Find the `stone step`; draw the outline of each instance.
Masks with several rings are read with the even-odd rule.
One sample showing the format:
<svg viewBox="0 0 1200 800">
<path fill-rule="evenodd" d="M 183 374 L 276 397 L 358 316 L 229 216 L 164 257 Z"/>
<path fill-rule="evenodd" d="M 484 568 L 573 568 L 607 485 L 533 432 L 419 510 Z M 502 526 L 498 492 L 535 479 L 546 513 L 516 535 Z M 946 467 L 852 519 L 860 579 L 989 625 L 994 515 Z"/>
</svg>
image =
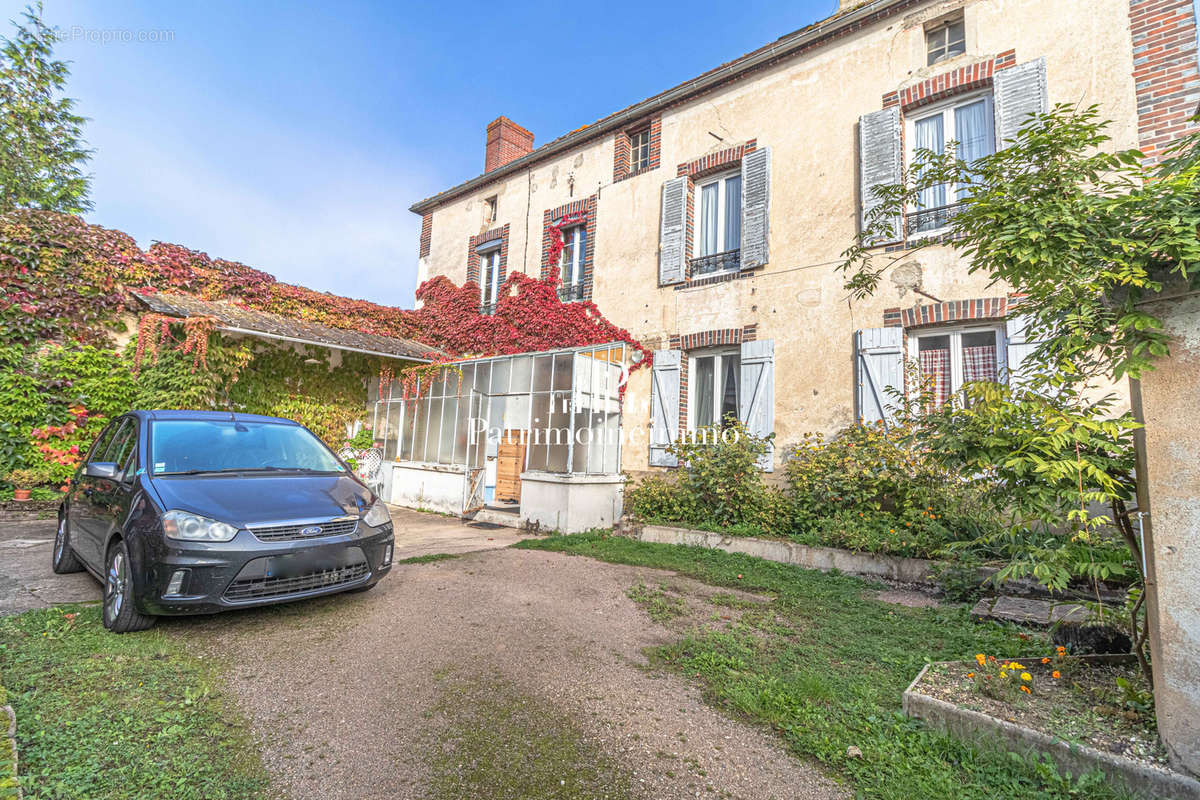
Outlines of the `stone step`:
<svg viewBox="0 0 1200 800">
<path fill-rule="evenodd" d="M 1089 611 L 1083 606 L 1074 603 L 1005 596 L 982 598 L 971 610 L 971 614 L 974 618 L 982 620 L 992 620 L 1047 627 L 1060 621 L 1083 622 L 1089 618 Z"/>
</svg>

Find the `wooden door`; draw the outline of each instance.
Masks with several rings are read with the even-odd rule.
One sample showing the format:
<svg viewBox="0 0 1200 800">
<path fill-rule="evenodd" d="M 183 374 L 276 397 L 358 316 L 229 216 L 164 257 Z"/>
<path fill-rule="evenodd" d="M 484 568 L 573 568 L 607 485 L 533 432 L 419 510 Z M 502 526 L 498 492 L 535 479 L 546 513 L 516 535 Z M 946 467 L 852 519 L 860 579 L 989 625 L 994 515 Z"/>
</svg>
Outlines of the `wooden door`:
<svg viewBox="0 0 1200 800">
<path fill-rule="evenodd" d="M 498 445 L 497 458 L 497 473 L 495 495 L 496 501 L 520 502 L 521 486 L 520 475 L 524 468 L 525 454 L 524 431 L 508 430 L 503 435 Z"/>
</svg>

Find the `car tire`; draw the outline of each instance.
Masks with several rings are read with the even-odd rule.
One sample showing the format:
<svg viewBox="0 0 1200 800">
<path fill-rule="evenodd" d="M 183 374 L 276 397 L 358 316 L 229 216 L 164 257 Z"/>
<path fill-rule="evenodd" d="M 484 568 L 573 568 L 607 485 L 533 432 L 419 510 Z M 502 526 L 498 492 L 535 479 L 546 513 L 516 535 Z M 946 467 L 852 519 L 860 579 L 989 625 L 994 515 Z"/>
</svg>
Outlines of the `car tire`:
<svg viewBox="0 0 1200 800">
<path fill-rule="evenodd" d="M 64 512 L 59 518 L 58 526 L 52 552 L 52 571 L 57 574 L 68 574 L 80 572 L 85 568 L 71 547 L 69 533 L 67 526 L 67 516 Z"/>
<path fill-rule="evenodd" d="M 116 633 L 124 633 L 144 630 L 150 628 L 157 621 L 154 616 L 141 614 L 135 608 L 133 599 L 135 592 L 133 573 L 130 564 L 128 548 L 124 540 L 120 539 L 110 545 L 105 561 L 104 586 L 102 612 L 103 624 L 109 630 Z"/>
</svg>

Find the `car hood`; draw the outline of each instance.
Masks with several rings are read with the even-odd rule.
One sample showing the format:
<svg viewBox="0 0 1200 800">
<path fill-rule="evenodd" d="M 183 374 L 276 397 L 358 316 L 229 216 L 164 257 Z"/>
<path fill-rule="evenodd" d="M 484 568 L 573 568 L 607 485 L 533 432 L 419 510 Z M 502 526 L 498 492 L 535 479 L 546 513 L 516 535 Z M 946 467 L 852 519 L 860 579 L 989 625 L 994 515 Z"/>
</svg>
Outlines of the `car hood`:
<svg viewBox="0 0 1200 800">
<path fill-rule="evenodd" d="M 361 515 L 375 499 L 369 489 L 345 475 L 286 475 L 206 476 L 164 476 L 153 478 L 152 484 L 165 510 L 180 509 L 243 527 L 250 525 L 278 522 L 327 519 L 347 515 Z"/>
</svg>

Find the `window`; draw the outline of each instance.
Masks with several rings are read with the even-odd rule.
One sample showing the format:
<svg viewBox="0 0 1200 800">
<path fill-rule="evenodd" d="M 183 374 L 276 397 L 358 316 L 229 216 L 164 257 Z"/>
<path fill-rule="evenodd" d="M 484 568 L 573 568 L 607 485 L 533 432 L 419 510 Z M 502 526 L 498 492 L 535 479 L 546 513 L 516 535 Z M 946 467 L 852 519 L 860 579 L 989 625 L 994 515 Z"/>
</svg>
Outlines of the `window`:
<svg viewBox="0 0 1200 800">
<path fill-rule="evenodd" d="M 966 327 L 954 329 L 942 329 L 911 335 L 909 345 L 910 356 L 915 352 L 922 384 L 920 390 L 932 393 L 932 405 L 937 408 L 947 401 L 953 393 L 959 392 L 965 383 L 981 381 L 999 381 L 1004 374 L 1006 365 L 1003 326 L 989 327 Z"/>
<path fill-rule="evenodd" d="M 498 208 L 498 195 L 494 195 L 484 200 L 484 223 L 489 224 L 493 223 L 497 220 Z"/>
<path fill-rule="evenodd" d="M 481 297 L 481 312 L 485 314 L 494 313 L 499 292 L 500 280 L 500 248 L 498 247 L 480 253 Z"/>
<path fill-rule="evenodd" d="M 956 156 L 969 163 L 994 152 L 994 127 L 991 94 L 975 94 L 912 117 L 909 121 L 908 141 L 912 143 L 908 159 L 912 164 L 918 150 L 929 150 L 938 154 L 945 153 L 948 142 L 957 142 Z M 923 190 L 909 216 L 909 235 L 934 232 L 946 227 L 953 213 L 953 206 L 968 196 L 970 187 L 951 184 L 940 184 Z"/>
<path fill-rule="evenodd" d="M 927 65 L 932 65 L 965 52 L 965 27 L 963 19 L 959 18 L 940 22 L 926 29 Z"/>
<path fill-rule="evenodd" d="M 563 246 L 560 264 L 561 280 L 560 299 L 566 302 L 582 300 L 583 274 L 587 243 L 586 226 L 581 224 L 562 230 Z"/>
<path fill-rule="evenodd" d="M 737 348 L 729 349 L 696 351 L 689 357 L 689 396 L 688 401 L 689 429 L 694 430 L 725 422 L 728 417 L 739 418 L 739 396 L 740 352 Z"/>
<path fill-rule="evenodd" d="M 692 275 L 699 275 L 716 273 L 737 269 L 740 261 L 742 201 L 741 171 L 699 181 L 696 186 L 697 200 L 697 234 L 695 244 L 695 257 L 692 261 Z"/>
<path fill-rule="evenodd" d="M 628 134 L 630 148 L 630 173 L 636 173 L 650 168 L 650 132 L 648 128 Z"/>
</svg>

